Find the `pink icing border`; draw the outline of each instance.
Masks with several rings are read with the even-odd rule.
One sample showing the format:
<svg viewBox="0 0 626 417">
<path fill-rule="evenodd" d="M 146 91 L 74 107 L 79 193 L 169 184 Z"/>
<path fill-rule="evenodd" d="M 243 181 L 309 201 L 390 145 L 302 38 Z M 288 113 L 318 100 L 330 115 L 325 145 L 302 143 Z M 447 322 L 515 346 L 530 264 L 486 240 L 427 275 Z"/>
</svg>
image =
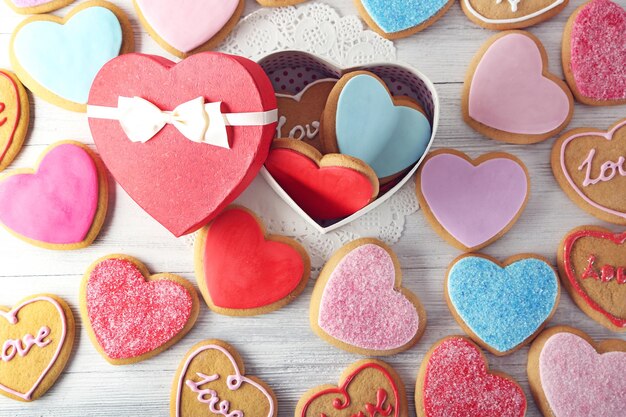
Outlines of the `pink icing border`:
<svg viewBox="0 0 626 417">
<path fill-rule="evenodd" d="M 586 136 L 594 136 L 601 137 L 609 141 L 613 139 L 614 134 L 622 127 L 626 126 L 626 119 L 615 126 L 609 131 L 605 133 L 591 132 L 584 132 L 576 134 L 566 139 L 561 146 L 560 159 L 561 168 L 564 175 L 569 184 L 583 200 L 595 208 L 610 214 L 626 219 L 626 213 L 620 212 L 601 205 L 587 197 L 574 182 L 567 169 L 565 163 L 565 151 L 568 144 L 575 139 Z"/>
<path fill-rule="evenodd" d="M 49 297 L 43 296 L 29 299 L 5 313 L 5 312 L 0 311 L 0 316 L 5 318 L 11 324 L 18 324 L 17 313 L 24 307 L 35 302 L 42 301 L 51 302 L 60 314 L 62 325 L 62 333 L 56 352 L 48 364 L 30 390 L 25 393 L 18 392 L 0 383 L 0 389 L 8 393 L 16 396 L 30 402 L 33 393 L 41 383 L 56 361 L 65 343 L 67 332 L 67 324 L 64 310 L 57 301 Z"/>
</svg>

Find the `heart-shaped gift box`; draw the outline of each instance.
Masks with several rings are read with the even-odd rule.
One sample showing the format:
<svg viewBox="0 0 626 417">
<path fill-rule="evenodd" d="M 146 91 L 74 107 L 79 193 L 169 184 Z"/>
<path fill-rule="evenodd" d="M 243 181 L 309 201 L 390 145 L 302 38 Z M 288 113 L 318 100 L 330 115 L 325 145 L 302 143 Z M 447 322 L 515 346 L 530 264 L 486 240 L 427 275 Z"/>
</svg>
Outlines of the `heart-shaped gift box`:
<svg viewBox="0 0 626 417">
<path fill-rule="evenodd" d="M 432 126 L 432 131 L 429 143 L 422 157 L 390 188 L 381 193 L 379 197 L 368 205 L 355 213 L 342 219 L 326 222 L 319 222 L 315 220 L 300 207 L 296 203 L 271 175 L 266 168 L 261 168 L 261 174 L 276 193 L 305 220 L 321 233 L 326 233 L 339 228 L 362 216 L 381 205 L 406 184 L 415 173 L 431 146 L 437 131 L 440 107 L 436 90 L 433 84 L 425 75 L 405 64 L 397 62 L 391 63 L 375 63 L 345 68 L 336 63 L 308 53 L 299 51 L 283 51 L 272 53 L 257 61 L 268 75 L 277 93 L 295 95 L 313 80 L 333 78 L 338 79 L 343 75 L 350 72 L 363 70 L 371 72 L 381 78 L 394 96 L 407 96 L 417 101 L 423 108 Z"/>
</svg>

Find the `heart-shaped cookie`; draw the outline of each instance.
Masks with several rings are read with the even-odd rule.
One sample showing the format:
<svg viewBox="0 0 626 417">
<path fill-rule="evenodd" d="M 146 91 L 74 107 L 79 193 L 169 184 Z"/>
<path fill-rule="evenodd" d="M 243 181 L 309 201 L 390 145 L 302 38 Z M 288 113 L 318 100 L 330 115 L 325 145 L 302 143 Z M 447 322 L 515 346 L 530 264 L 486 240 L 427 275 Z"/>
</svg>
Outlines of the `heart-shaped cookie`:
<svg viewBox="0 0 626 417">
<path fill-rule="evenodd" d="M 24 20 L 15 30 L 10 45 L 10 56 L 12 65 L 21 81 L 35 94 L 48 101 L 69 110 L 80 112 L 85 112 L 90 88 L 98 72 L 107 61 L 119 55 L 131 52 L 134 48 L 133 31 L 128 19 L 122 10 L 110 3 L 100 0 L 93 0 L 81 4 L 73 9 L 64 19 L 51 15 L 33 16 Z"/>
<path fill-rule="evenodd" d="M 399 376 L 391 366 L 381 361 L 369 359 L 355 362 L 343 372 L 337 387 L 330 385 L 323 385 L 312 389 L 302 396 L 297 405 L 295 413 L 295 417 L 311 417 L 328 416 L 339 417 L 368 416 L 407 417 L 408 413 L 405 388 Z"/>
<path fill-rule="evenodd" d="M 559 268 L 563 284 L 576 304 L 590 317 L 611 330 L 621 332 L 626 331 L 626 232 L 620 233 L 615 233 L 603 228 L 591 226 L 583 226 L 570 231 L 561 242 L 557 255 Z"/>
<path fill-rule="evenodd" d="M 567 326 L 556 326 L 541 333 L 533 343 L 529 351 L 527 369 L 530 386 L 535 402 L 544 416 L 567 417 L 586 417 L 590 416 L 619 417 L 626 415 L 626 392 L 619 388 L 623 383 L 626 372 L 626 341 L 614 339 L 596 343 L 584 332 Z"/>
<path fill-rule="evenodd" d="M 51 294 L 41 294 L 26 298 L 12 308 L 0 307 L 0 384 L 0 394 L 19 401 L 32 401 L 37 399 L 50 389 L 62 372 L 71 354 L 75 335 L 75 323 L 70 307 L 61 299 Z"/>
<path fill-rule="evenodd" d="M 427 219 L 436 232 L 452 245 L 464 251 L 474 251 L 484 247 L 498 239 L 508 231 L 518 219 L 526 205 L 530 188 L 530 179 L 526 168 L 521 161 L 512 155 L 505 153 L 490 153 L 473 160 L 463 153 L 452 149 L 441 149 L 429 154 L 420 167 L 416 181 L 418 199 Z"/>
<path fill-rule="evenodd" d="M 303 142 L 292 139 L 278 139 L 273 142 L 271 151 L 265 163 L 265 167 L 287 196 L 308 215 L 317 221 L 340 219 L 355 213 L 370 203 L 378 196 L 379 184 L 376 175 L 368 165 L 358 159 L 342 154 L 329 154 L 323 155 L 313 147 Z"/>
<path fill-rule="evenodd" d="M 590 105 L 613 105 L 626 104 L 626 10 L 620 5 L 609 0 L 592 0 L 577 8 L 570 17 L 564 30 L 562 50 L 562 58 L 565 77 L 576 99 L 582 103 Z"/>
<path fill-rule="evenodd" d="M 324 153 L 339 153 L 355 157 L 370 165 L 382 182 L 394 178 L 413 165 L 423 156 L 430 141 L 432 131 L 430 122 L 417 102 L 407 97 L 393 97 L 382 79 L 367 71 L 355 71 L 343 76 L 335 86 L 330 94 L 323 116 L 322 127 L 322 142 Z"/>
<path fill-rule="evenodd" d="M 451 0 L 436 0 L 425 2 L 421 0 L 356 0 L 356 4 L 362 17 L 371 29 L 388 39 L 396 39 L 406 37 L 425 29 L 434 23 L 446 13 L 455 1 Z"/>
<path fill-rule="evenodd" d="M 531 341 L 540 332 L 556 311 L 560 296 L 559 277 L 551 265 L 544 259 L 535 255 L 520 255 L 514 256 L 501 263 L 490 257 L 479 254 L 474 255 L 466 254 L 454 260 L 447 271 L 445 285 L 445 296 L 452 315 L 467 334 L 477 343 L 495 355 L 501 356 L 513 353 Z"/>
<path fill-rule="evenodd" d="M 626 155 L 624 151 L 626 147 L 626 119 L 618 122 L 606 132 L 591 128 L 579 128 L 566 133 L 556 141 L 553 147 L 551 160 L 553 172 L 560 186 L 572 200 L 584 210 L 603 220 L 617 224 L 626 225 Z"/>
<path fill-rule="evenodd" d="M 305 249 L 295 240 L 280 235 L 268 235 L 261 220 L 252 212 L 240 206 L 231 206 L 226 209 L 199 233 L 195 241 L 195 258 L 197 282 L 209 308 L 221 314 L 236 316 L 249 316 L 267 313 L 279 309 L 295 299 L 305 289 L 310 273 L 310 259 Z"/>
<path fill-rule="evenodd" d="M 461 6 L 467 17 L 475 23 L 481 26 L 489 29 L 498 30 L 519 29 L 529 27 L 552 18 L 563 10 L 569 2 L 569 0 L 483 0 L 461 0 Z"/>
<path fill-rule="evenodd" d="M 507 31 L 491 37 L 478 52 L 470 65 L 466 78 L 463 91 L 462 108 L 464 119 L 473 129 L 493 139 L 509 143 L 524 144 L 540 142 L 553 136 L 565 128 L 571 119 L 573 112 L 573 97 L 566 84 L 548 71 L 548 61 L 546 52 L 540 41 L 530 33 L 522 31 Z"/>
<path fill-rule="evenodd" d="M 0 172 L 4 169 L 12 162 L 19 152 L 23 144 L 28 130 L 29 122 L 29 101 L 27 93 L 22 85 L 14 74 L 4 70 L 0 70 Z"/>
<path fill-rule="evenodd" d="M 107 180 L 104 168 L 96 155 L 83 144 L 71 141 L 64 141 L 53 144 L 44 151 L 36 169 L 19 169 L 0 176 L 0 223 L 17 237 L 31 244 L 49 249 L 62 250 L 79 249 L 90 245 L 98 235 L 106 217 L 108 202 Z"/>
<path fill-rule="evenodd" d="M 192 233 L 208 222 L 237 197 L 253 180 L 266 158 L 276 127 L 276 99 L 270 82 L 260 66 L 245 58 L 211 52 L 202 52 L 191 56 L 178 64 L 160 57 L 136 54 L 123 55 L 107 63 L 99 73 L 92 87 L 89 102 L 89 123 L 95 143 L 105 163 L 117 181 L 141 207 L 176 236 Z M 167 115 L 176 109 L 186 119 L 180 123 Z M 118 104 L 125 110 L 118 110 Z"/>
<path fill-rule="evenodd" d="M 245 0 L 180 0 L 176 2 L 169 0 L 133 0 L 134 5 L 141 22 L 151 36 L 167 51 L 181 58 L 197 52 L 209 50 L 218 45 L 230 32 L 240 17 L 245 5 Z"/>
<path fill-rule="evenodd" d="M 500 372 L 489 371 L 487 361 L 480 348 L 463 336 L 449 336 L 436 343 L 426 354 L 418 373 L 416 391 L 416 409 L 418 417 L 448 417 L 452 416 L 475 417 L 524 417 L 527 407 L 527 401 L 521 387 L 509 376 Z"/>
<path fill-rule="evenodd" d="M 323 151 L 320 137 L 321 119 L 329 96 L 338 80 L 334 79 L 322 79 L 313 82 L 308 85 L 297 94 L 293 95 L 283 94 L 276 94 L 278 105 L 278 111 L 279 115 L 276 138 L 288 138 L 300 140 L 312 146 L 321 152 Z"/>
<path fill-rule="evenodd" d="M 5 0 L 8 5 L 17 13 L 24 14 L 34 14 L 45 13 L 56 10 L 71 4 L 75 0 Z"/>
<path fill-rule="evenodd" d="M 80 309 L 86 329 L 93 344 L 106 360 L 115 365 L 121 365 L 138 362 L 154 356 L 175 344 L 193 327 L 199 312 L 199 303 L 197 294 L 191 283 L 176 275 L 166 273 L 150 275 L 146 267 L 137 259 L 124 255 L 110 255 L 99 259 L 92 264 L 84 275 L 80 292 Z"/>
<path fill-rule="evenodd" d="M 340 248 L 328 261 L 321 272 L 314 289 L 311 302 L 310 315 L 311 326 L 315 333 L 328 342 L 342 349 L 364 355 L 392 355 L 409 349 L 420 339 L 426 329 L 426 313 L 418 298 L 411 292 L 402 286 L 401 268 L 398 259 L 391 249 L 382 242 L 375 239 L 364 238 L 356 240 Z"/>
<path fill-rule="evenodd" d="M 274 394 L 270 387 L 258 378 L 251 376 L 246 376 L 243 362 L 240 356 L 233 347 L 220 340 L 207 340 L 194 345 L 186 355 L 177 370 L 172 388 L 170 404 L 170 417 L 190 417 L 218 415 L 229 416 L 240 416 L 275 417 L 277 413 L 277 402 Z"/>
</svg>

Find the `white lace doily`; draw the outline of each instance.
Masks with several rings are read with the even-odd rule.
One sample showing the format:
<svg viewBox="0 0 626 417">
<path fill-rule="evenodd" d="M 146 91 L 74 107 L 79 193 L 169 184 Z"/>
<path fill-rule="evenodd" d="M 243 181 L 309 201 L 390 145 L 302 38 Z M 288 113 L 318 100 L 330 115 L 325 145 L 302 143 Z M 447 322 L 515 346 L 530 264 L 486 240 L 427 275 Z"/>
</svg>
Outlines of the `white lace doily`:
<svg viewBox="0 0 626 417">
<path fill-rule="evenodd" d="M 348 67 L 375 62 L 395 62 L 396 52 L 393 43 L 368 30 L 364 30 L 362 21 L 356 16 L 341 17 L 331 6 L 315 2 L 299 6 L 262 9 L 244 18 L 220 47 L 221 51 L 248 57 L 257 61 L 271 53 L 289 50 L 303 51 L 316 55 L 341 67 Z M 314 229 L 281 199 L 259 175 L 248 189 L 235 202 L 248 207 L 262 218 L 270 233 L 274 233 L 294 237 L 305 246 L 311 257 L 312 265 L 315 269 L 320 269 L 332 253 L 348 242 L 361 237 L 376 237 L 390 244 L 397 242 L 401 236 L 405 223 L 405 217 L 419 210 L 412 180 L 379 207 L 338 230 L 323 234 Z"/>
</svg>

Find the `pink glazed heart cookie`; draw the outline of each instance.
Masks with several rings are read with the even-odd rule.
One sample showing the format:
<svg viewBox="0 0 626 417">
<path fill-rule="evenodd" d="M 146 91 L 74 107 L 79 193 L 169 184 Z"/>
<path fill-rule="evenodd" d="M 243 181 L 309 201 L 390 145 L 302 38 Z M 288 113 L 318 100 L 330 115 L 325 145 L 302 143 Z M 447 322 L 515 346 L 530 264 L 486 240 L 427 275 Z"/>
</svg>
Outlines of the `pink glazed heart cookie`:
<svg viewBox="0 0 626 417">
<path fill-rule="evenodd" d="M 94 262 L 85 273 L 80 290 L 80 309 L 86 329 L 93 344 L 106 360 L 115 365 L 123 365 L 138 362 L 154 356 L 174 345 L 193 327 L 199 312 L 199 303 L 197 294 L 191 283 L 176 275 L 165 273 L 150 275 L 146 267 L 137 259 L 124 255 L 109 255 Z"/>
<path fill-rule="evenodd" d="M 326 264 L 320 274 L 313 292 L 310 311 L 310 320 L 313 331 L 324 340 L 344 350 L 364 355 L 392 355 L 409 349 L 420 339 L 426 329 L 426 312 L 419 300 L 414 294 L 402 286 L 401 268 L 398 259 L 391 249 L 382 242 L 375 239 L 366 238 L 353 241 L 339 249 Z"/>
<path fill-rule="evenodd" d="M 592 0 L 576 9 L 568 21 L 564 32 L 562 50 L 562 58 L 565 77 L 576 99 L 582 103 L 590 105 L 613 105 L 626 104 L 626 10 L 620 5 L 609 0 Z"/>
<path fill-rule="evenodd" d="M 201 52 L 176 64 L 164 58 L 138 54 L 127 54 L 108 62 L 98 74 L 91 90 L 88 109 L 89 123 L 95 143 L 105 163 L 117 181 L 141 207 L 177 237 L 195 231 L 212 219 L 249 185 L 265 161 L 276 128 L 277 106 L 273 88 L 267 76 L 259 65 L 245 58 L 213 52 Z"/>
<path fill-rule="evenodd" d="M 517 144 L 528 144 L 543 141 L 558 133 L 568 125 L 573 113 L 573 98 L 566 84 L 548 71 L 548 61 L 546 52 L 540 41 L 530 33 L 522 31 L 507 31 L 491 37 L 479 51 L 470 65 L 464 85 L 462 104 L 463 119 L 474 129 L 488 137 L 500 141 Z"/>
<path fill-rule="evenodd" d="M 48 249 L 61 250 L 79 249 L 90 245 L 96 238 L 104 222 L 108 203 L 108 188 L 104 167 L 96 155 L 83 144 L 71 141 L 62 141 L 48 147 L 43 153 L 36 169 L 18 169 L 0 177 L 0 223 L 15 236 L 31 244 Z"/>
<path fill-rule="evenodd" d="M 151 36 L 167 51 L 179 57 L 183 58 L 195 53 L 212 49 L 220 43 L 231 31 L 238 21 L 245 6 L 245 0 L 179 0 L 175 2 L 168 0 L 133 0 L 134 5 L 141 22 Z"/>
<path fill-rule="evenodd" d="M 543 331 L 532 345 L 529 352 L 527 372 L 531 390 L 536 403 L 544 416 L 565 417 L 587 417 L 591 416 L 614 417 L 623 417 L 626 413 L 626 391 L 621 389 L 626 373 L 626 341 L 614 339 L 596 343 L 585 332 L 566 326 L 557 326 Z"/>
<path fill-rule="evenodd" d="M 465 252 L 472 252 L 487 246 L 501 237 L 515 224 L 526 205 L 530 189 L 530 179 L 526 168 L 522 162 L 512 155 L 505 153 L 490 153 L 473 160 L 463 153 L 452 149 L 442 149 L 431 153 L 427 156 L 419 170 L 416 181 L 417 196 L 426 218 L 436 232 L 450 244 Z"/>
</svg>

